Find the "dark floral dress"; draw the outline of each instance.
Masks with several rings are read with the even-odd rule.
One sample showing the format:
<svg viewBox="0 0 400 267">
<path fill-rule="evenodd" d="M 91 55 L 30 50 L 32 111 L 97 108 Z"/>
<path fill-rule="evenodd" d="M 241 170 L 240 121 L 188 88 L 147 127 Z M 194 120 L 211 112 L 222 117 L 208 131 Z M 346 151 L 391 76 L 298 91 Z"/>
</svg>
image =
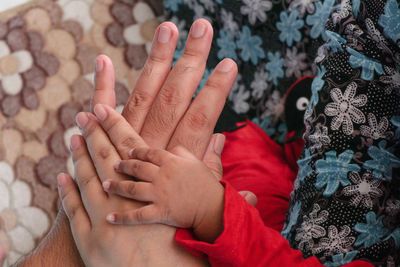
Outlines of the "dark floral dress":
<svg viewBox="0 0 400 267">
<path fill-rule="evenodd" d="M 241 0 L 165 0 L 169 18 L 177 24 L 182 34 L 176 57 L 182 52 L 188 29 L 195 18 L 204 17 L 211 21 L 215 30 L 215 37 L 202 84 L 220 59 L 227 57 L 235 59 L 239 67 L 239 77 L 229 97 L 229 104 L 238 114 L 244 114 L 262 127 L 275 141 L 282 142 L 286 132 L 286 123 L 289 118 L 284 117 L 284 98 L 288 89 L 298 78 L 308 75 L 316 75 L 312 85 L 312 94 L 304 117 L 306 146 L 299 162 L 299 173 L 294 185 L 286 223 L 282 233 L 294 249 L 301 249 L 305 258 L 315 255 L 327 266 L 339 266 L 358 259 L 368 261 L 377 266 L 400 266 L 400 42 L 400 12 L 399 1 L 393 0 Z"/>
</svg>

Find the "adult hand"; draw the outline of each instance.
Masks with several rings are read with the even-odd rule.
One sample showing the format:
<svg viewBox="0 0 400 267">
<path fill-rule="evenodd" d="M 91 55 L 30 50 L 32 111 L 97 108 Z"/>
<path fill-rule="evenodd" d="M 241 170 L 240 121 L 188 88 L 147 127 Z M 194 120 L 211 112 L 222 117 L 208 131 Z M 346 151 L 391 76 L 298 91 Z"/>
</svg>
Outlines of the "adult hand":
<svg viewBox="0 0 400 267">
<path fill-rule="evenodd" d="M 187 265 L 194 266 L 202 264 L 198 259 L 194 259 L 185 251 L 172 242 L 175 229 L 166 226 L 154 225 L 135 227 L 124 226 L 112 227 L 105 220 L 106 214 L 112 210 L 125 210 L 139 207 L 140 204 L 125 200 L 115 196 L 108 196 L 102 191 L 100 181 L 106 178 L 124 179 L 128 178 L 114 173 L 113 164 L 120 159 L 126 159 L 131 147 L 148 145 L 155 148 L 169 148 L 179 144 L 185 147 L 199 158 L 203 158 L 215 125 L 237 73 L 236 63 L 228 59 L 220 63 L 194 102 L 190 104 L 192 96 L 202 78 L 212 39 L 212 26 L 205 20 L 198 20 L 193 25 L 182 57 L 171 70 L 170 68 L 178 35 L 175 25 L 167 22 L 160 25 L 157 30 L 149 58 L 137 82 L 123 114 L 128 121 L 123 124 L 113 122 L 110 110 L 106 106 L 95 105 L 102 102 L 114 108 L 115 98 L 113 91 L 114 76 L 112 65 L 109 59 L 103 56 L 98 58 L 97 63 L 96 89 L 93 99 L 93 106 L 100 120 L 102 111 L 106 111 L 107 116 L 101 122 L 107 134 L 102 129 L 97 120 L 88 114 L 80 114 L 77 119 L 82 128 L 88 147 L 86 151 L 84 139 L 75 136 L 72 142 L 77 173 L 83 173 L 77 179 L 81 195 L 68 176 L 63 175 L 59 178 L 64 207 L 70 219 L 72 231 L 81 254 L 86 264 L 99 266 L 108 265 L 128 266 L 134 264 L 141 266 L 166 266 Z M 121 130 L 132 126 L 144 139 L 138 138 L 133 130 Z"/>
</svg>

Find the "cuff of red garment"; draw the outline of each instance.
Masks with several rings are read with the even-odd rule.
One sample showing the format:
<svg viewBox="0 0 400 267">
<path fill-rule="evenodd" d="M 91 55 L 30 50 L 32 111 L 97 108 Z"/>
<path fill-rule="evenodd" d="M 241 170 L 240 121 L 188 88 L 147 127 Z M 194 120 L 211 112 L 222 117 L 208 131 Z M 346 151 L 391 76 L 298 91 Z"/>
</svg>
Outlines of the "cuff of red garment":
<svg viewBox="0 0 400 267">
<path fill-rule="evenodd" d="M 240 196 L 234 188 L 230 184 L 225 181 L 219 181 L 225 186 L 224 200 L 223 229 L 223 233 L 216 239 L 214 243 L 208 243 L 196 240 L 194 235 L 190 231 L 183 229 L 178 229 L 175 236 L 175 241 L 177 242 L 192 254 L 198 257 L 203 257 L 205 254 L 217 261 L 225 262 L 225 255 L 234 255 L 235 251 L 232 247 L 232 244 L 235 234 L 238 230 L 238 225 L 234 222 L 240 219 L 243 205 L 248 205 L 242 196 Z M 231 251 L 226 250 L 232 248 Z"/>
</svg>

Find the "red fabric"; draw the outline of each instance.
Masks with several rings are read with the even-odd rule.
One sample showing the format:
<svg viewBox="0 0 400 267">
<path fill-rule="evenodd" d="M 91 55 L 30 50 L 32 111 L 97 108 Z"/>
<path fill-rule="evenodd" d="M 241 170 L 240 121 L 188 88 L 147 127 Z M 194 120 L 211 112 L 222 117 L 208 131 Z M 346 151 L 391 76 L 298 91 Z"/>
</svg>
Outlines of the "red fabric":
<svg viewBox="0 0 400 267">
<path fill-rule="evenodd" d="M 304 145 L 302 140 L 296 141 L 281 147 L 269 138 L 267 134 L 252 122 L 247 121 L 246 126 L 231 133 L 224 133 L 226 137 L 226 142 L 222 158 L 224 177 L 222 182 L 225 186 L 224 221 L 224 231 L 213 244 L 197 241 L 188 230 L 178 229 L 176 233 L 175 240 L 194 255 L 199 257 L 205 254 L 212 266 L 218 267 L 239 266 L 322 266 L 316 257 L 303 259 L 301 251 L 290 248 L 288 241 L 280 235 L 284 222 L 289 202 L 289 196 L 293 186 L 293 182 L 297 174 L 297 166 L 296 162 Z M 248 190 L 256 194 L 258 201 L 256 208 L 246 203 L 244 199 L 236 191 Z M 367 262 L 356 261 L 345 266 L 352 267 L 373 266 Z"/>
</svg>

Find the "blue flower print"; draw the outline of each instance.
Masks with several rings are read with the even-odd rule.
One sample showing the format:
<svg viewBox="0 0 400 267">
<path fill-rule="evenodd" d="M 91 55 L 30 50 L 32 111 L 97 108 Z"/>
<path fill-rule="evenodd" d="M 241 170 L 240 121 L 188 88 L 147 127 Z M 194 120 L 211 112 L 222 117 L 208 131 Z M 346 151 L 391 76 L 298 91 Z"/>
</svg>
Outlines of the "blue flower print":
<svg viewBox="0 0 400 267">
<path fill-rule="evenodd" d="M 242 26 L 242 31 L 238 32 L 239 38 L 239 39 L 236 43 L 237 47 L 242 50 L 240 55 L 242 59 L 246 62 L 250 60 L 255 66 L 258 62 L 259 58 L 263 59 L 265 56 L 264 50 L 259 46 L 262 44 L 262 40 L 260 36 L 254 35 L 252 37 L 249 27 L 245 26 Z"/>
<path fill-rule="evenodd" d="M 351 55 L 349 58 L 349 63 L 352 68 L 362 68 L 361 75 L 360 77 L 365 80 L 369 81 L 374 79 L 374 71 L 375 71 L 379 74 L 384 74 L 384 71 L 381 64 L 377 62 L 350 48 L 346 48 L 346 49 Z"/>
<path fill-rule="evenodd" d="M 298 218 L 301 208 L 301 203 L 300 201 L 296 201 L 292 209 L 291 208 L 290 216 L 288 224 L 287 224 L 284 226 L 282 231 L 281 234 L 284 238 L 288 239 L 290 235 L 291 228 L 297 223 Z"/>
<path fill-rule="evenodd" d="M 267 63 L 265 67 L 266 69 L 269 73 L 268 81 L 273 81 L 273 84 L 277 86 L 278 84 L 277 78 L 282 78 L 284 75 L 283 68 L 283 64 L 284 60 L 281 56 L 279 51 L 274 53 L 270 52 L 267 54 L 269 62 Z"/>
<path fill-rule="evenodd" d="M 399 5 L 398 1 L 394 0 L 387 0 L 386 4 L 384 9 L 386 13 L 381 15 L 378 21 L 378 24 L 383 27 L 383 32 L 386 36 L 390 38 L 396 43 L 399 38 L 400 40 L 400 12 Z"/>
<path fill-rule="evenodd" d="M 400 244 L 400 228 L 398 228 L 394 230 L 385 240 L 389 240 L 387 239 L 393 238 L 395 243 L 396 248 L 399 248 Z"/>
<path fill-rule="evenodd" d="M 297 163 L 299 167 L 298 175 L 298 179 L 302 182 L 304 182 L 305 177 L 306 177 L 311 174 L 313 170 L 309 164 L 312 159 L 312 157 L 309 149 L 305 149 L 304 156 L 304 157 L 298 160 Z"/>
<path fill-rule="evenodd" d="M 359 0 L 352 0 L 352 9 L 354 17 L 357 18 L 359 13 L 361 1 Z"/>
<path fill-rule="evenodd" d="M 373 177 L 380 179 L 385 178 L 391 181 L 392 177 L 392 169 L 400 166 L 400 159 L 395 156 L 392 152 L 392 149 L 386 149 L 386 141 L 382 140 L 378 145 L 380 147 L 373 146 L 369 147 L 367 153 L 372 159 L 365 162 L 363 165 L 364 169 L 373 170 Z"/>
<path fill-rule="evenodd" d="M 320 1 L 316 3 L 315 4 L 316 8 L 316 12 L 312 15 L 308 15 L 306 19 L 306 23 L 311 26 L 312 26 L 310 33 L 311 38 L 316 39 L 321 35 L 324 40 L 326 39 L 325 28 L 326 23 L 330 15 L 332 9 L 335 2 L 335 0 L 325 0 L 323 4 L 323 6 Z"/>
<path fill-rule="evenodd" d="M 276 131 L 275 126 L 274 128 L 271 124 L 271 117 L 267 116 L 261 122 L 259 118 L 254 118 L 252 121 L 262 129 L 270 136 L 274 135 Z"/>
<path fill-rule="evenodd" d="M 392 116 L 391 123 L 396 127 L 397 127 L 395 135 L 395 138 L 400 138 L 400 116 L 394 116 L 393 118 Z"/>
<path fill-rule="evenodd" d="M 353 172 L 358 172 L 361 168 L 356 164 L 350 164 L 351 159 L 353 158 L 354 152 L 350 150 L 346 150 L 341 154 L 337 158 L 336 151 L 330 151 L 326 153 L 326 159 L 321 159 L 316 161 L 315 166 L 316 167 L 317 179 L 315 185 L 316 189 L 320 190 L 326 185 L 325 191 L 323 192 L 323 196 L 330 196 L 335 193 L 341 183 L 343 186 L 351 184 L 347 177 L 348 172 L 355 171 Z"/>
<path fill-rule="evenodd" d="M 321 91 L 325 83 L 325 81 L 323 78 L 327 71 L 324 65 L 321 67 L 317 67 L 317 74 L 314 79 L 312 83 L 312 94 L 310 102 L 310 108 L 314 108 L 318 102 L 319 100 L 319 91 Z"/>
<path fill-rule="evenodd" d="M 359 246 L 363 245 L 364 247 L 368 247 L 381 241 L 384 236 L 388 233 L 388 229 L 384 227 L 382 221 L 384 216 L 380 216 L 377 220 L 376 215 L 372 210 L 365 215 L 366 219 L 366 223 L 358 223 L 354 226 L 354 230 L 361 234 L 357 238 L 356 242 L 354 244 L 355 246 Z"/>
<path fill-rule="evenodd" d="M 342 46 L 342 44 L 346 44 L 347 43 L 345 39 L 338 34 L 334 32 L 330 31 L 326 31 L 326 34 L 329 40 L 325 45 L 326 46 L 328 50 L 333 51 L 331 52 L 335 53 L 339 51 L 341 52 L 343 51 Z"/>
<path fill-rule="evenodd" d="M 218 39 L 217 40 L 217 44 L 220 49 L 218 52 L 217 57 L 220 59 L 227 58 L 231 58 L 235 60 L 237 60 L 237 55 L 235 49 L 236 49 L 236 45 L 233 39 L 232 33 L 229 31 L 222 30 L 218 33 L 220 34 Z"/>
<path fill-rule="evenodd" d="M 297 19 L 299 14 L 298 10 L 294 9 L 290 14 L 289 17 L 287 11 L 282 11 L 280 14 L 280 20 L 281 21 L 276 24 L 277 29 L 281 31 L 279 38 L 281 42 L 286 42 L 288 46 L 292 46 L 293 42 L 294 41 L 299 42 L 302 36 L 301 32 L 298 30 L 301 29 L 304 25 L 304 21 L 301 19 Z"/>
<path fill-rule="evenodd" d="M 173 11 L 173 12 L 177 12 L 179 8 L 178 9 L 178 5 L 182 3 L 184 1 L 182 0 L 165 0 L 165 1 L 164 5 L 166 9 L 169 9 Z"/>
<path fill-rule="evenodd" d="M 348 252 L 345 256 L 343 253 L 334 255 L 332 257 L 332 261 L 330 262 L 328 261 L 324 263 L 325 266 L 330 267 L 342 266 L 349 263 L 353 261 L 355 257 L 358 253 L 359 251 L 356 250 Z"/>
</svg>

